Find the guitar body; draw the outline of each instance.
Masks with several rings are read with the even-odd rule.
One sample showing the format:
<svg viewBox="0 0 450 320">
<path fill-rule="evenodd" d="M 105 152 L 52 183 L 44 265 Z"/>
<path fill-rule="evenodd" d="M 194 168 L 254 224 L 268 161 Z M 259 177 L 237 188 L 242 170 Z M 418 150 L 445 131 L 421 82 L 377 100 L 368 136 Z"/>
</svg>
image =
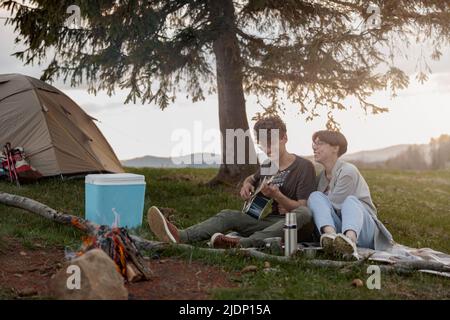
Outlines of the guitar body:
<svg viewBox="0 0 450 320">
<path fill-rule="evenodd" d="M 283 170 L 285 171 L 278 172 L 272 176 L 264 176 L 260 181 L 256 189 L 250 198 L 244 204 L 242 211 L 245 214 L 247 214 L 258 220 L 264 218 L 271 213 L 271 210 L 268 210 L 273 199 L 267 197 L 262 194 L 261 189 L 264 183 L 281 187 L 289 171 Z"/>
<path fill-rule="evenodd" d="M 256 219 L 262 219 L 267 216 L 270 212 L 267 210 L 273 199 L 267 197 L 262 194 L 261 189 L 263 184 L 266 183 L 270 184 L 274 177 L 265 177 L 260 183 L 253 194 L 250 199 L 247 200 L 244 204 L 242 211 L 245 214 L 247 214 Z"/>
<path fill-rule="evenodd" d="M 243 213 L 247 214 L 258 220 L 263 218 L 267 215 L 263 215 L 267 208 L 271 202 L 271 199 L 266 197 L 265 196 L 261 194 L 262 195 L 256 195 L 244 203 Z"/>
</svg>

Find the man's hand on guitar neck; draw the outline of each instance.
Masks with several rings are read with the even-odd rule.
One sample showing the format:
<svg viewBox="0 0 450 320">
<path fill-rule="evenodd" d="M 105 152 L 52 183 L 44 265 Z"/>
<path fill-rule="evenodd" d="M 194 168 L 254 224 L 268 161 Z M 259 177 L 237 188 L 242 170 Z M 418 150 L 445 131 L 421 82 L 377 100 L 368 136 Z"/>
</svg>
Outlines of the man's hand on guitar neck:
<svg viewBox="0 0 450 320">
<path fill-rule="evenodd" d="M 262 192 L 264 196 L 274 199 L 280 195 L 281 195 L 281 191 L 280 191 L 278 186 L 266 183 L 265 182 L 262 186 L 261 190 L 261 194 Z"/>
</svg>

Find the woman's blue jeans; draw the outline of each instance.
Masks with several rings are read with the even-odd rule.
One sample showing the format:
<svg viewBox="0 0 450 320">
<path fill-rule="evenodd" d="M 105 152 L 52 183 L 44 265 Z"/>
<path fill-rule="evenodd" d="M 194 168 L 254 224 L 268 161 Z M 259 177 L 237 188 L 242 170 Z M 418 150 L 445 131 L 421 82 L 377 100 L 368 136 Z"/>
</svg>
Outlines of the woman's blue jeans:
<svg viewBox="0 0 450 320">
<path fill-rule="evenodd" d="M 308 206 L 312 213 L 315 224 L 321 235 L 322 233 L 322 228 L 326 226 L 330 226 L 334 228 L 337 233 L 344 233 L 349 230 L 353 230 L 357 236 L 357 246 L 365 248 L 374 248 L 374 237 L 377 226 L 374 220 L 365 206 L 359 199 L 354 196 L 348 196 L 342 204 L 340 212 L 335 210 L 327 195 L 321 192 L 316 191 L 311 194 L 308 200 Z"/>
</svg>

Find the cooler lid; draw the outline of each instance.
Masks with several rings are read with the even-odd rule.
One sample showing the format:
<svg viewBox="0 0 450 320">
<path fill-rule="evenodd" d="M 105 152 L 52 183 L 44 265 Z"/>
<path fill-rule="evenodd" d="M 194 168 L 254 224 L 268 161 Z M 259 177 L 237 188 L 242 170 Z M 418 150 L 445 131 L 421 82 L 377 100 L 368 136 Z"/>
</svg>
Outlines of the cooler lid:
<svg viewBox="0 0 450 320">
<path fill-rule="evenodd" d="M 115 174 L 90 174 L 85 177 L 85 184 L 102 185 L 126 185 L 145 184 L 145 176 L 136 174 L 126 173 L 119 173 Z"/>
</svg>

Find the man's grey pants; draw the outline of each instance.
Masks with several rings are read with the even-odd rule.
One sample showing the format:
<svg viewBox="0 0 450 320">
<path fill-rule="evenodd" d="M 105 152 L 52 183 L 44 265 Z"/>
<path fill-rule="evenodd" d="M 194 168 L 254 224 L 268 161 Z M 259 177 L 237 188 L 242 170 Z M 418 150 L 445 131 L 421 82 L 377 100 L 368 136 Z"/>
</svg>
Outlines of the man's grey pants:
<svg viewBox="0 0 450 320">
<path fill-rule="evenodd" d="M 260 221 L 240 211 L 225 209 L 214 216 L 200 223 L 180 231 L 180 240 L 185 243 L 201 241 L 210 239 L 214 233 L 225 233 L 231 231 L 237 231 L 241 237 L 240 242 L 241 247 L 260 247 L 264 246 L 264 239 L 274 237 L 284 237 L 284 233 L 285 215 L 270 215 Z M 311 211 L 306 207 L 301 206 L 291 211 L 296 213 L 297 218 L 298 242 L 311 241 L 314 227 Z"/>
</svg>

